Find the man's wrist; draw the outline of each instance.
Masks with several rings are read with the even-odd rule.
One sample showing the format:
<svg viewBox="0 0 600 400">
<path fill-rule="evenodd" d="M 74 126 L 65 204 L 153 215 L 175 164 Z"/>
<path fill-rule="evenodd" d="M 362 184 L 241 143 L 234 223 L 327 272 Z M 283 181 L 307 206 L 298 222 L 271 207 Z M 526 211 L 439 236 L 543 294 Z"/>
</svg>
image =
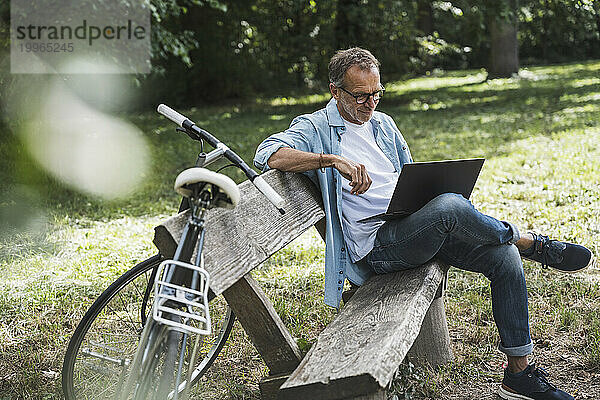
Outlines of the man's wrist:
<svg viewBox="0 0 600 400">
<path fill-rule="evenodd" d="M 337 158 L 337 156 L 333 154 L 320 153 L 319 167 L 321 168 L 325 168 L 334 167 L 335 161 Z"/>
</svg>

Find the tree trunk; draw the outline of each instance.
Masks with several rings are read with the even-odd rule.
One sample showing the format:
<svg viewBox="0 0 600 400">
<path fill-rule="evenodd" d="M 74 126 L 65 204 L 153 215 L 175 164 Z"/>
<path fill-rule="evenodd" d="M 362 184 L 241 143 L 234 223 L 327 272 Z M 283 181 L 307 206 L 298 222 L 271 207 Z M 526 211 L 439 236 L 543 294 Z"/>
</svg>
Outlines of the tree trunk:
<svg viewBox="0 0 600 400">
<path fill-rule="evenodd" d="M 430 0 L 418 0 L 417 5 L 417 29 L 424 35 L 428 35 L 432 34 L 434 30 L 433 25 L 433 12 L 431 2 Z"/>
<path fill-rule="evenodd" d="M 355 46 L 360 46 L 362 43 L 362 34 L 364 27 L 359 23 L 361 13 L 360 6 L 360 0 L 339 0 L 337 4 L 337 12 L 334 29 L 335 31 L 335 40 L 337 49 L 344 49 Z"/>
<path fill-rule="evenodd" d="M 593 5 L 594 10 L 595 14 L 595 20 L 597 29 L 598 39 L 596 42 L 597 49 L 600 54 L 600 3 L 596 2 Z"/>
<path fill-rule="evenodd" d="M 516 17 L 511 20 L 501 19 L 496 17 L 492 17 L 490 23 L 490 62 L 488 68 L 488 78 L 511 77 L 513 73 L 518 73 L 519 67 L 517 28 L 517 24 Z"/>
</svg>

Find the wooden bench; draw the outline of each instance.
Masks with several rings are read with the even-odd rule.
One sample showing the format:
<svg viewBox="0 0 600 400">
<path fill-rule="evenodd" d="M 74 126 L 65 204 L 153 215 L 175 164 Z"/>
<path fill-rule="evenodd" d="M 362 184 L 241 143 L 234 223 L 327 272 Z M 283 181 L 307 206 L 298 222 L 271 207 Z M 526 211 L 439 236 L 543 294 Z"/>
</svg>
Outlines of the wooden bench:
<svg viewBox="0 0 600 400">
<path fill-rule="evenodd" d="M 300 174 L 270 171 L 262 176 L 286 199 L 286 215 L 280 215 L 248 181 L 240 184 L 241 202 L 234 210 L 215 209 L 209 212 L 205 244 L 205 266 L 211 277 L 211 289 L 216 295 L 223 294 L 269 369 L 269 375 L 260 384 L 262 399 L 383 399 L 398 367 L 407 354 L 415 361 L 439 365 L 452 360 L 443 302 L 443 291 L 447 267 L 436 262 L 409 271 L 373 277 L 355 292 L 352 298 L 324 331 L 303 360 L 298 347 L 268 299 L 250 272 L 313 225 L 323 227 L 324 213 L 320 193 L 308 178 Z M 154 242 L 163 255 L 169 257 L 173 255 L 187 217 L 184 211 L 155 228 Z"/>
</svg>

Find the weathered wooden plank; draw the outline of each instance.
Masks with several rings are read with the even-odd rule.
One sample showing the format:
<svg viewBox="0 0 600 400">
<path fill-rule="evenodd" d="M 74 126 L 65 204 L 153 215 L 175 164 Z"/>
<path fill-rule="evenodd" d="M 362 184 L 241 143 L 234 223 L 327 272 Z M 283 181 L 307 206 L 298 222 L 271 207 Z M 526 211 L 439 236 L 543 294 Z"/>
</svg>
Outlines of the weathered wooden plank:
<svg viewBox="0 0 600 400">
<path fill-rule="evenodd" d="M 268 367 L 271 375 L 283 373 L 288 374 L 296 368 L 302 359 L 300 351 L 296 343 L 287 330 L 273 306 L 258 284 L 251 275 L 247 274 L 222 293 Z"/>
<path fill-rule="evenodd" d="M 240 185 L 241 201 L 234 210 L 215 209 L 208 212 L 204 252 L 205 258 L 205 267 L 211 277 L 211 288 L 217 295 L 221 293 L 250 271 L 324 217 L 321 197 L 316 188 L 306 176 L 300 174 L 288 173 L 273 170 L 262 175 L 286 201 L 285 208 L 287 214 L 281 215 L 248 180 Z M 169 257 L 173 255 L 187 219 L 187 212 L 183 212 L 171 218 L 155 228 L 154 242 L 163 255 Z"/>
<path fill-rule="evenodd" d="M 445 273 L 445 266 L 433 262 L 416 269 L 391 274 L 374 276 L 358 289 L 354 296 L 332 323 L 327 326 L 299 366 L 281 388 L 280 398 L 285 399 L 319 398 L 324 400 L 333 399 L 340 399 L 375 393 L 386 387 L 419 333 L 420 327 Z"/>
</svg>

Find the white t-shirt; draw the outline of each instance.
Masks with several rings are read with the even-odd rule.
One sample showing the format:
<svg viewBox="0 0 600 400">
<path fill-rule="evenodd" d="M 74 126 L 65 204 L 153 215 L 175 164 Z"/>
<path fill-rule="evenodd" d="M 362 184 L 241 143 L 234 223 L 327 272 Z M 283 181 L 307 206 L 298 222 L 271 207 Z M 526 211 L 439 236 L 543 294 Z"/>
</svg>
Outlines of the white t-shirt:
<svg viewBox="0 0 600 400">
<path fill-rule="evenodd" d="M 357 262 L 365 256 L 372 250 L 378 228 L 385 222 L 378 219 L 366 222 L 357 222 L 360 220 L 386 211 L 397 181 L 398 175 L 390 161 L 381 150 L 375 140 L 371 123 L 367 122 L 360 125 L 354 124 L 344 120 L 346 131 L 341 137 L 341 156 L 350 160 L 363 164 L 372 180 L 371 186 L 365 193 L 358 195 L 350 193 L 351 189 L 350 181 L 342 177 L 342 225 L 345 242 L 352 261 Z"/>
</svg>

